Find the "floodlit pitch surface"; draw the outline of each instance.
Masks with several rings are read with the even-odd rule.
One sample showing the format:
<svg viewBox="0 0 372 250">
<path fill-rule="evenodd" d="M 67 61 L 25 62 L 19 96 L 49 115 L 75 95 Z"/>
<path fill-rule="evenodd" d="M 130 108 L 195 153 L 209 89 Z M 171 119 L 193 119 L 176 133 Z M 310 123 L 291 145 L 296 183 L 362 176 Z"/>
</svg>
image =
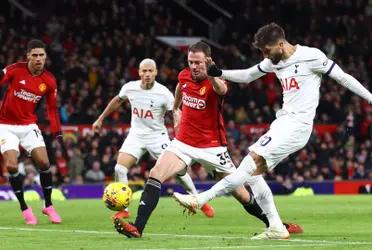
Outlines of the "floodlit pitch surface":
<svg viewBox="0 0 372 250">
<path fill-rule="evenodd" d="M 115 232 L 110 219 L 112 212 L 105 207 L 101 200 L 73 200 L 54 203 L 63 218 L 63 223 L 59 225 L 50 224 L 47 218 L 41 215 L 41 202 L 31 202 L 30 204 L 39 219 L 39 224 L 35 226 L 25 226 L 16 202 L 0 202 L 0 249 L 46 249 L 50 250 L 63 249 L 184 249 L 192 250 L 197 249 L 343 249 L 372 249 L 372 195 L 367 196 L 319 196 L 307 197 L 275 196 L 276 203 L 284 220 L 301 224 L 305 231 L 303 234 L 292 235 L 290 240 L 258 241 L 253 241 L 249 239 L 254 233 L 263 231 L 263 224 L 254 218 L 246 214 L 240 205 L 231 197 L 220 198 L 211 203 L 217 212 L 215 218 L 210 219 L 199 213 L 193 216 L 184 216 L 181 208 L 172 198 L 161 198 L 157 208 L 153 213 L 142 239 L 129 239 Z M 138 201 L 133 201 L 130 208 L 133 215 L 135 215 Z"/>
</svg>

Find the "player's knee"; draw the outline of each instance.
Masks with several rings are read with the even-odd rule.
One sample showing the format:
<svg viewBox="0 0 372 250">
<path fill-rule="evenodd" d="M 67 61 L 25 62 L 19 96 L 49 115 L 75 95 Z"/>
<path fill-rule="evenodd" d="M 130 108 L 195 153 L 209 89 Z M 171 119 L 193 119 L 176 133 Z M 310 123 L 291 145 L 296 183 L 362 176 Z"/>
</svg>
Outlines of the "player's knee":
<svg viewBox="0 0 372 250">
<path fill-rule="evenodd" d="M 263 157 L 253 152 L 250 152 L 249 155 L 254 162 L 254 163 L 256 167 L 257 168 L 253 171 L 252 175 L 258 175 L 263 173 L 267 170 L 267 166 L 266 161 Z"/>
<path fill-rule="evenodd" d="M 6 168 L 9 173 L 16 173 L 18 171 L 18 167 L 17 160 L 7 159 L 8 160 L 4 160 L 4 164 Z"/>
<path fill-rule="evenodd" d="M 48 159 L 44 159 L 40 160 L 36 163 L 38 167 L 41 171 L 45 171 L 49 169 L 50 168 L 50 164 Z"/>
</svg>

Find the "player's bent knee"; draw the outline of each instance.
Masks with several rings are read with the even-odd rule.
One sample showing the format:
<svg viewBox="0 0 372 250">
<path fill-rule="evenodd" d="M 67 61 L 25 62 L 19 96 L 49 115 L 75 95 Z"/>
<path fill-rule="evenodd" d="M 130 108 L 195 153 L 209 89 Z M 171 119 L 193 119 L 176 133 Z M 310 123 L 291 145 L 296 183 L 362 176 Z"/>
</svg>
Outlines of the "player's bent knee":
<svg viewBox="0 0 372 250">
<path fill-rule="evenodd" d="M 41 160 L 43 161 L 38 161 L 36 164 L 41 171 L 45 171 L 49 170 L 50 166 L 49 160 Z"/>
<path fill-rule="evenodd" d="M 16 173 L 18 170 L 18 166 L 17 162 L 10 161 L 6 161 L 5 163 L 4 161 L 4 165 L 5 165 L 8 172 L 11 173 Z"/>
<path fill-rule="evenodd" d="M 253 175 L 259 175 L 267 171 L 267 166 L 265 158 L 259 155 L 254 152 L 250 152 L 249 154 L 254 162 L 256 168 L 252 174 Z"/>
</svg>

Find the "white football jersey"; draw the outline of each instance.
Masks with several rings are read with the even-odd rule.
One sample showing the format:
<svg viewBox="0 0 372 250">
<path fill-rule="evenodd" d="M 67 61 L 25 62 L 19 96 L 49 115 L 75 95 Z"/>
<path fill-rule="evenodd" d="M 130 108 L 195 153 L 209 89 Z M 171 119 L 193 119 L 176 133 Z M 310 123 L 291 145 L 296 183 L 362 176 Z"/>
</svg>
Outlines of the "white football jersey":
<svg viewBox="0 0 372 250">
<path fill-rule="evenodd" d="M 164 116 L 167 110 L 173 110 L 174 97 L 172 93 L 163 85 L 155 81 L 154 86 L 150 89 L 145 90 L 140 87 L 141 81 L 138 80 L 129 82 L 123 85 L 118 96 L 122 99 L 128 99 L 131 106 L 131 125 L 130 132 L 139 135 L 146 135 L 155 136 L 160 133 L 167 132 L 167 130 L 164 124 Z"/>
<path fill-rule="evenodd" d="M 312 125 L 314 119 L 317 107 L 319 103 L 319 90 L 322 77 L 323 74 L 328 75 L 332 70 L 335 64 L 332 60 L 328 59 L 324 53 L 318 49 L 306 46 L 296 45 L 296 50 L 288 59 L 282 60 L 277 64 L 273 64 L 270 59 L 265 59 L 258 64 L 258 68 L 262 73 L 274 72 L 281 83 L 283 91 L 283 103 L 282 110 L 278 114 L 283 111 L 294 114 L 301 121 Z"/>
</svg>

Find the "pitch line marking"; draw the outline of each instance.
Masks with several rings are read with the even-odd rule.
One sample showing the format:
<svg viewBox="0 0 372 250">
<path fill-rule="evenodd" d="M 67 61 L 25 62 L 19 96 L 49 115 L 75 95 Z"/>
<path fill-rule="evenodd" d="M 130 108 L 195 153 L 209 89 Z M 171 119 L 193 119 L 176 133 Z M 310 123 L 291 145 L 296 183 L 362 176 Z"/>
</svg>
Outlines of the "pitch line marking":
<svg viewBox="0 0 372 250">
<path fill-rule="evenodd" d="M 307 244 L 288 244 L 266 245 L 262 245 L 262 247 L 274 247 L 303 246 L 310 246 L 314 245 L 318 246 L 325 245 L 337 245 L 341 244 L 354 245 L 372 245 L 372 241 L 346 241 L 324 240 L 317 240 L 295 239 L 290 239 L 288 240 L 277 240 L 277 242 L 282 242 L 305 243 Z M 75 230 L 53 229 L 30 228 L 24 227 L 0 227 L 0 230 L 15 230 L 20 231 L 43 232 L 50 232 L 67 233 L 94 234 L 106 234 L 113 235 L 118 233 L 113 232 L 90 230 L 81 230 L 77 229 Z M 171 236 L 173 237 L 196 238 L 215 238 L 222 239 L 220 238 L 231 239 L 243 239 L 250 240 L 250 237 L 238 236 L 211 235 L 199 235 L 177 234 L 162 234 L 148 233 L 145 235 L 154 236 L 167 237 Z M 253 246 L 252 245 L 248 246 L 241 246 L 211 247 L 218 249 L 239 248 L 261 247 L 260 245 Z M 179 248 L 180 250 L 207 249 L 211 246 L 203 248 L 204 247 L 192 248 Z M 157 250 L 166 249 L 168 248 L 161 248 L 157 249 L 150 249 L 153 250 Z"/>
</svg>

